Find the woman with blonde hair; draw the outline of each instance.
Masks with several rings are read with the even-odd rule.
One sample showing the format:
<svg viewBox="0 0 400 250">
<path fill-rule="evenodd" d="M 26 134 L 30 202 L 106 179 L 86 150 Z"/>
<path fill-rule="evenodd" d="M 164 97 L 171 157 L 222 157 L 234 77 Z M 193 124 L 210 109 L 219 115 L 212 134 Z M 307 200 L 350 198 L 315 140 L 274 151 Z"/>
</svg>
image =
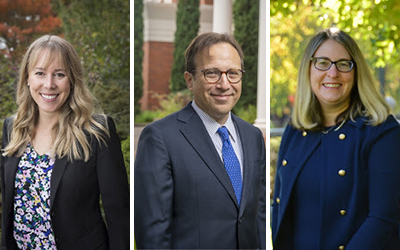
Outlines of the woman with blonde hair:
<svg viewBox="0 0 400 250">
<path fill-rule="evenodd" d="M 309 43 L 302 59 L 298 79 L 298 88 L 291 121 L 285 130 L 280 147 L 272 208 L 272 229 L 274 248 L 286 250 L 293 249 L 372 249 L 399 249 L 398 224 L 400 212 L 399 202 L 400 192 L 400 126 L 393 116 L 389 114 L 389 108 L 374 81 L 367 64 L 356 42 L 346 33 L 336 28 L 330 28 L 317 33 Z"/>
<path fill-rule="evenodd" d="M 2 213 L 1 247 L 8 249 L 129 249 L 129 190 L 126 171 L 119 141 L 113 120 L 102 113 L 84 82 L 83 69 L 79 58 L 75 50 L 69 42 L 57 36 L 45 35 L 34 41 L 29 47 L 22 61 L 20 71 L 16 97 L 18 106 L 16 114 L 4 120 L 1 163 Z M 106 224 L 103 220 L 100 209 L 100 196 L 104 207 Z"/>
</svg>

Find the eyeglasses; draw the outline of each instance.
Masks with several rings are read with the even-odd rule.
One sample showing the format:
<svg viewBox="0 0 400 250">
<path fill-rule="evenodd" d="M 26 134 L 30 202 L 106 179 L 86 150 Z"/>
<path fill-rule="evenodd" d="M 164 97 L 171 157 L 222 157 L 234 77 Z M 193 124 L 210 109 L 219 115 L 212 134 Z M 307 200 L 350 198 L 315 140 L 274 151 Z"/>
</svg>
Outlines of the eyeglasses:
<svg viewBox="0 0 400 250">
<path fill-rule="evenodd" d="M 323 57 L 318 57 L 314 58 L 314 57 L 310 59 L 315 63 L 313 63 L 316 69 L 323 71 L 326 71 L 330 69 L 333 63 L 334 64 L 335 64 L 337 70 L 344 73 L 349 72 L 353 69 L 354 65 L 354 62 L 350 60 L 343 59 L 336 61 L 331 61 L 330 59 Z"/>
<path fill-rule="evenodd" d="M 205 79 L 208 83 L 213 84 L 217 83 L 220 79 L 223 73 L 226 74 L 228 80 L 231 84 L 235 84 L 241 81 L 242 78 L 245 71 L 241 69 L 231 69 L 227 71 L 219 71 L 221 70 L 214 68 L 210 68 L 212 69 L 204 69 L 199 71 L 203 73 Z"/>
</svg>

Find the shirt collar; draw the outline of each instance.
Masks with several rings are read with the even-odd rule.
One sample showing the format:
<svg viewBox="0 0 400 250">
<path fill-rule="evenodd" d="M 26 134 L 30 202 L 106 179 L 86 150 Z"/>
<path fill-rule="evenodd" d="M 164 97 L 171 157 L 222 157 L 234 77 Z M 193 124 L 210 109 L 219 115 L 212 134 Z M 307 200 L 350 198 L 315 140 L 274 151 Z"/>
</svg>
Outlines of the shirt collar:
<svg viewBox="0 0 400 250">
<path fill-rule="evenodd" d="M 207 130 L 210 135 L 211 136 L 215 135 L 220 127 L 224 126 L 227 128 L 230 135 L 233 141 L 236 142 L 237 140 L 237 134 L 236 129 L 231 116 L 231 112 L 229 112 L 228 120 L 224 123 L 226 124 L 221 125 L 210 116 L 202 110 L 197 106 L 194 100 L 192 102 L 192 106 L 196 112 L 200 117 Z"/>
</svg>

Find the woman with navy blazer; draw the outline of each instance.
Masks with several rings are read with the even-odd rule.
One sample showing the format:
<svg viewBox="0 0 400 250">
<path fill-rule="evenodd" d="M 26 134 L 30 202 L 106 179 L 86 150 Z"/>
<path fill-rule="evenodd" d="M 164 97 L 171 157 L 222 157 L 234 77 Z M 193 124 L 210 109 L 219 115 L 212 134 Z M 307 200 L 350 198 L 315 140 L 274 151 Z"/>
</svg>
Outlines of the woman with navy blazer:
<svg viewBox="0 0 400 250">
<path fill-rule="evenodd" d="M 400 125 L 389 113 L 389 108 L 374 82 L 365 60 L 355 41 L 347 33 L 335 28 L 331 28 L 322 31 L 312 38 L 304 54 L 299 71 L 298 86 L 292 119 L 284 133 L 280 147 L 272 208 L 272 233 L 274 249 L 281 250 L 299 249 L 348 250 L 356 250 L 399 249 L 398 224 L 399 220 L 400 176 Z"/>
<path fill-rule="evenodd" d="M 79 57 L 70 43 L 60 37 L 47 35 L 39 38 L 30 45 L 22 61 L 17 89 L 17 100 L 18 108 L 16 114 L 6 119 L 3 128 L 1 164 L 2 218 L 1 242 L 0 249 L 54 249 L 63 250 L 82 249 L 86 250 L 95 249 L 129 249 L 129 190 L 126 171 L 119 141 L 113 120 L 100 112 L 95 112 L 95 100 L 84 83 L 82 66 Z M 100 196 L 102 200 L 106 221 L 102 217 L 100 207 Z"/>
</svg>

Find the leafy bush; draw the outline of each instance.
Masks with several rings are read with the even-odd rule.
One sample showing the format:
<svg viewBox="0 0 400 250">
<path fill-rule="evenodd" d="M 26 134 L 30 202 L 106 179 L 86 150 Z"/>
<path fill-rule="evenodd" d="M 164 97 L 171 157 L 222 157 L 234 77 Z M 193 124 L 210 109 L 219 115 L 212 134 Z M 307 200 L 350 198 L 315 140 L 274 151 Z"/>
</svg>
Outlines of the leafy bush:
<svg viewBox="0 0 400 250">
<path fill-rule="evenodd" d="M 117 132 L 122 141 L 127 138 L 129 134 L 130 128 L 129 126 L 130 122 L 130 109 L 129 86 L 127 86 L 130 82 L 118 81 L 111 81 L 107 83 L 103 83 L 102 81 L 98 80 L 92 87 L 93 93 L 99 101 L 102 108 L 106 114 L 111 116 L 115 121 L 117 128 Z"/>
<path fill-rule="evenodd" d="M 135 124 L 142 123 L 149 123 L 154 121 L 155 119 L 155 118 L 159 117 L 160 113 L 159 111 L 153 111 L 147 110 L 149 111 L 141 111 L 141 113 L 135 115 Z"/>
<path fill-rule="evenodd" d="M 192 93 L 188 90 L 181 90 L 183 91 L 179 91 L 166 95 L 155 94 L 155 96 L 159 101 L 161 108 L 158 115 L 155 119 L 160 119 L 168 115 L 178 111 L 182 109 L 186 104 L 192 100 Z"/>
<path fill-rule="evenodd" d="M 243 107 L 235 108 L 234 109 L 233 113 L 242 119 L 250 123 L 250 124 L 254 124 L 255 121 L 257 117 L 257 109 L 255 105 L 248 105 L 247 107 Z"/>
<path fill-rule="evenodd" d="M 276 169 L 278 158 L 279 148 L 281 141 L 281 137 L 274 137 L 270 138 L 270 199 L 274 198 L 273 197 L 274 183 L 276 173 Z"/>
<path fill-rule="evenodd" d="M 129 135 L 126 139 L 121 142 L 121 147 L 124 159 L 124 161 L 128 176 L 128 181 L 130 184 L 130 137 Z"/>
</svg>

